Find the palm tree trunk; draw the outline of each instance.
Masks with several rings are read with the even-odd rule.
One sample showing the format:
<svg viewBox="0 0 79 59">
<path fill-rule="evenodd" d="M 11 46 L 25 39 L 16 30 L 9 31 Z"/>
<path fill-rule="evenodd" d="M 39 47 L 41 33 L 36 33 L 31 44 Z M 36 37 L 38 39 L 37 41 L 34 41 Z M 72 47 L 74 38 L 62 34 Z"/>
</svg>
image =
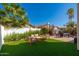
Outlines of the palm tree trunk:
<svg viewBox="0 0 79 59">
<path fill-rule="evenodd" d="M 79 50 L 79 2 L 77 5 L 77 50 Z"/>
</svg>

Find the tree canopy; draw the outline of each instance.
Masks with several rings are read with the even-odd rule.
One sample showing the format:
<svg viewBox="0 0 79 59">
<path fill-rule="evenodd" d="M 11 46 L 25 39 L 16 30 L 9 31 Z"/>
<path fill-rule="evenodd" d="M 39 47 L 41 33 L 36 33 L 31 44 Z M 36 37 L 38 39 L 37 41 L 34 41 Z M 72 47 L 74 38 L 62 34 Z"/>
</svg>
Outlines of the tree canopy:
<svg viewBox="0 0 79 59">
<path fill-rule="evenodd" d="M 4 3 L 2 4 L 3 8 L 1 9 L 0 10 L 0 24 L 4 25 L 5 26 L 18 27 L 22 27 L 29 23 L 29 19 L 28 18 L 27 13 L 24 8 L 21 7 L 20 4 L 12 3 Z"/>
</svg>

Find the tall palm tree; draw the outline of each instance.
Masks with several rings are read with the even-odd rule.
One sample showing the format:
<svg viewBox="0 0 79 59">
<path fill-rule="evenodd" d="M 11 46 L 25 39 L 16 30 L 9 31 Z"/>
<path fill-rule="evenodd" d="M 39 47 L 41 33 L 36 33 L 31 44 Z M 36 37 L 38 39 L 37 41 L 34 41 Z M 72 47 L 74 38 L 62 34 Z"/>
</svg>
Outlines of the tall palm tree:
<svg viewBox="0 0 79 59">
<path fill-rule="evenodd" d="M 23 26 L 27 24 L 28 20 L 27 21 L 26 16 L 27 16 L 25 10 L 18 4 L 14 4 L 16 3 L 12 4 L 11 5 L 12 9 L 13 7 L 13 13 L 15 20 L 17 18 L 21 26 L 22 24 Z"/>
<path fill-rule="evenodd" d="M 2 3 L 3 6 L 6 14 L 6 18 L 7 16 L 9 19 L 9 14 L 11 10 L 11 8 L 8 3 Z"/>
<path fill-rule="evenodd" d="M 11 20 L 10 22 L 14 25 L 13 26 L 19 25 L 23 25 L 23 26 L 27 24 L 28 23 L 28 19 L 25 11 L 19 4 L 13 3 L 9 4 L 11 3 L 7 4 L 9 3 L 4 3 L 2 4 L 4 8 L 3 8 L 5 11 L 7 20 Z M 8 19 L 8 18 L 9 18 L 10 19 Z"/>
<path fill-rule="evenodd" d="M 4 10 L 0 10 L 0 24 L 4 25 L 3 24 L 4 21 L 3 18 L 5 15 L 5 11 Z"/>
<path fill-rule="evenodd" d="M 69 18 L 69 22 L 71 22 L 73 17 L 74 17 L 74 10 L 75 9 L 72 8 L 68 9 L 67 14 Z"/>
</svg>

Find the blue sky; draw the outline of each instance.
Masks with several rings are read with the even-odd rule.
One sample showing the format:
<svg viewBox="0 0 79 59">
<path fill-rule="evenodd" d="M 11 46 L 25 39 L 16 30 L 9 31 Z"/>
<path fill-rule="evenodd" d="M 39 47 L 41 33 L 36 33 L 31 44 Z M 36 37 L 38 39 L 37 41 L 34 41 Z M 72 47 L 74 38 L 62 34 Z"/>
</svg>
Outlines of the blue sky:
<svg viewBox="0 0 79 59">
<path fill-rule="evenodd" d="M 74 18 L 73 19 L 76 23 L 77 17 L 77 4 L 73 4 L 63 3 L 64 4 L 60 3 L 24 3 L 20 5 L 24 8 L 25 8 L 25 9 L 28 14 L 29 19 L 31 24 L 34 25 L 41 25 L 49 23 L 48 22 L 52 25 L 58 26 L 62 26 L 68 22 L 68 18 L 67 11 L 69 8 L 73 8 L 74 10 Z M 1 8 L 1 4 L 0 6 Z"/>
<path fill-rule="evenodd" d="M 74 17 L 73 19 L 76 23 L 77 17 L 77 4 L 70 4 L 64 3 L 66 4 L 62 3 L 64 4 L 59 3 L 61 4 L 56 3 L 58 4 L 54 3 L 48 3 L 50 4 L 46 3 L 48 4 L 44 3 L 40 3 L 34 4 L 35 3 L 29 4 L 25 4 L 27 3 L 23 4 L 20 4 L 26 9 L 27 9 L 29 20 L 30 18 L 30 23 L 34 25 L 40 25 L 48 23 L 49 22 L 52 26 L 52 24 L 58 26 L 62 26 L 68 22 L 68 18 L 67 11 L 69 8 L 73 8 L 74 10 Z"/>
</svg>

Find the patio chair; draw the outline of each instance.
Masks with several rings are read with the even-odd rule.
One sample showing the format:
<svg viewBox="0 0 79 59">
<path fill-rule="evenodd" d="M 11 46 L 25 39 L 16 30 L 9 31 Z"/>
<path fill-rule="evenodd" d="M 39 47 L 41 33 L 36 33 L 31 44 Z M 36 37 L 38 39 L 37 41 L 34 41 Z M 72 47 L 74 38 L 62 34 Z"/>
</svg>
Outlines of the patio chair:
<svg viewBox="0 0 79 59">
<path fill-rule="evenodd" d="M 30 35 L 32 36 L 29 36 L 29 43 L 31 46 L 33 42 L 34 44 L 36 41 L 36 39 L 34 35 Z"/>
</svg>

